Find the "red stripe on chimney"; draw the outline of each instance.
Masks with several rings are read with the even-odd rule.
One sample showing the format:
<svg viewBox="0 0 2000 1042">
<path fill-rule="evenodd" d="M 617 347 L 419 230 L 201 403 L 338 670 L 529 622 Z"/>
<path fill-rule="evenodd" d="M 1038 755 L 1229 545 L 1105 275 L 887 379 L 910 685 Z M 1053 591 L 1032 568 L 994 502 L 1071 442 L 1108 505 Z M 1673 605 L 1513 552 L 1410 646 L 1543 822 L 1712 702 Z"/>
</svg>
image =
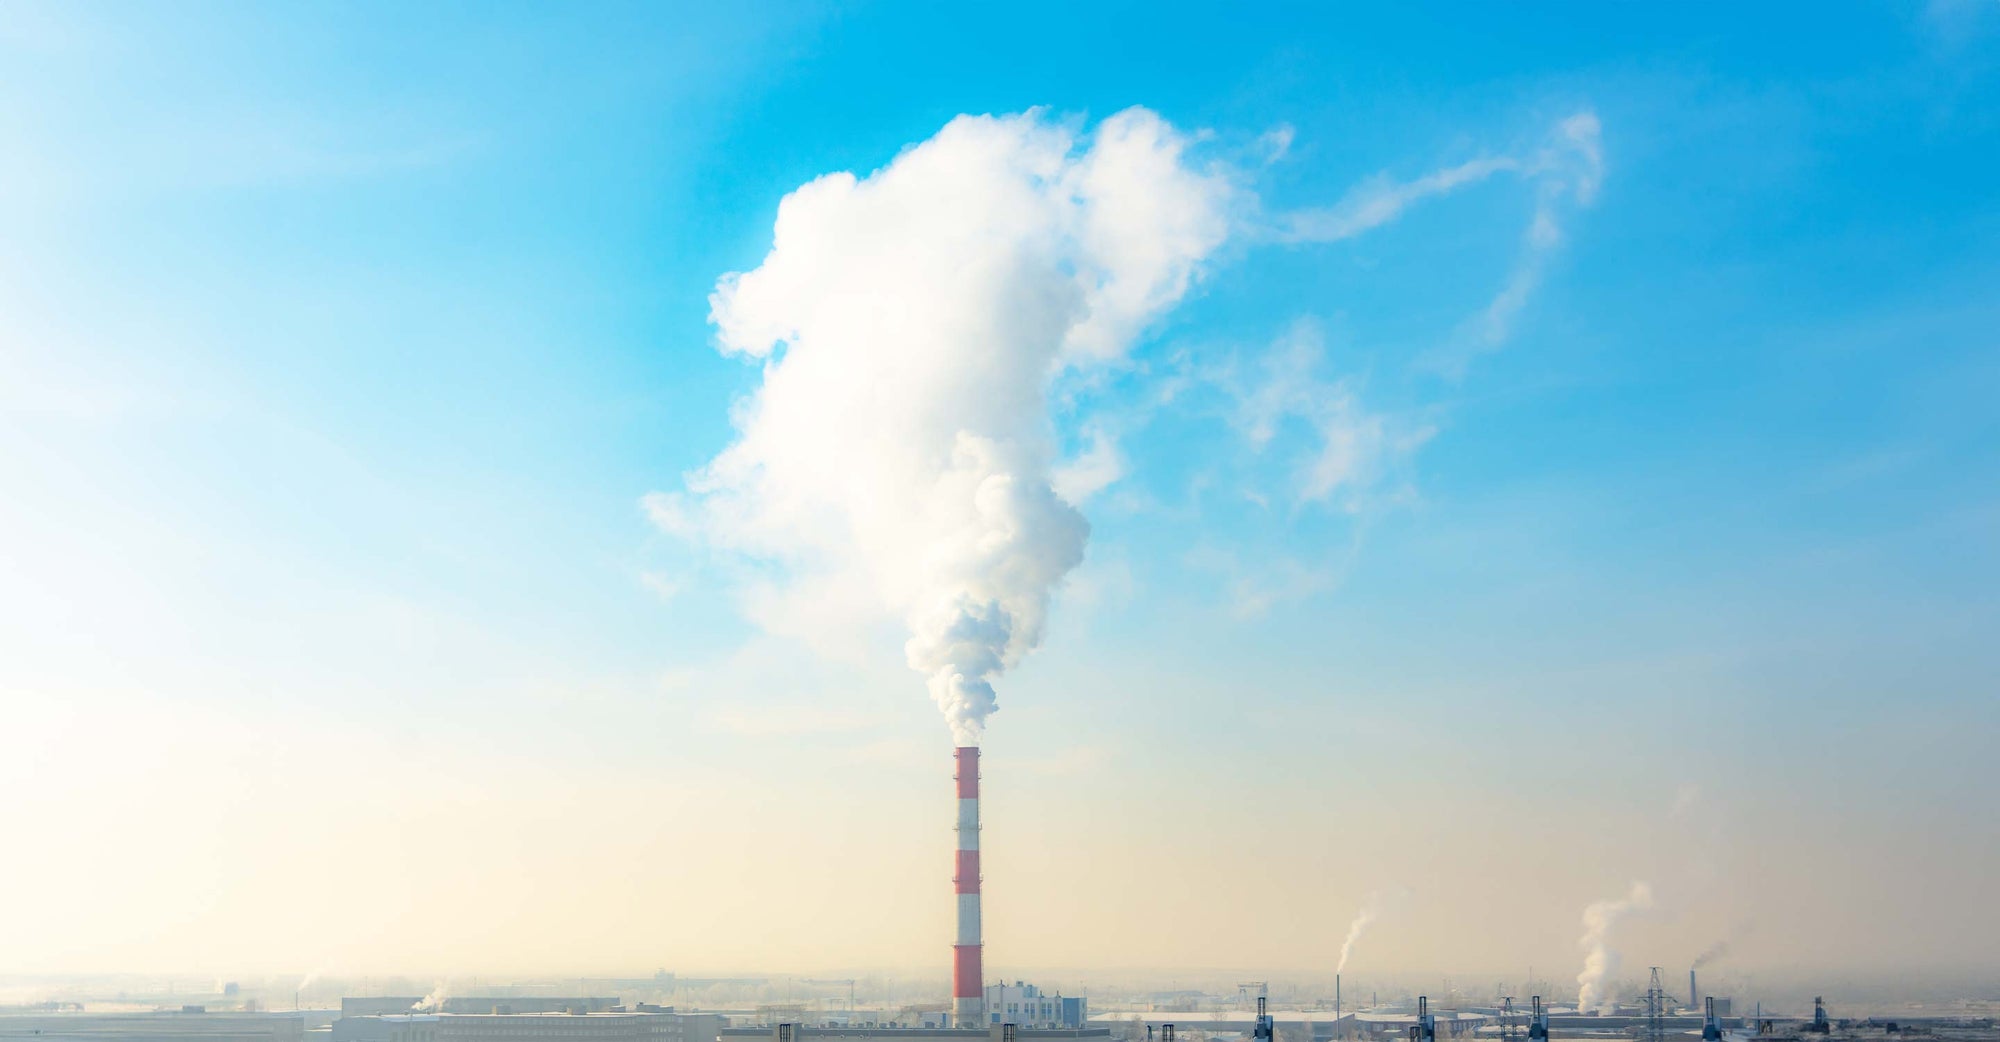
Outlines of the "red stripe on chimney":
<svg viewBox="0 0 2000 1042">
<path fill-rule="evenodd" d="M 981 948 L 977 945 L 954 945 L 954 998 L 983 998 L 981 955 Z"/>
<path fill-rule="evenodd" d="M 962 799 L 978 798 L 978 771 L 979 747 L 958 747 L 956 751 L 957 768 L 956 773 L 958 797 Z"/>
</svg>

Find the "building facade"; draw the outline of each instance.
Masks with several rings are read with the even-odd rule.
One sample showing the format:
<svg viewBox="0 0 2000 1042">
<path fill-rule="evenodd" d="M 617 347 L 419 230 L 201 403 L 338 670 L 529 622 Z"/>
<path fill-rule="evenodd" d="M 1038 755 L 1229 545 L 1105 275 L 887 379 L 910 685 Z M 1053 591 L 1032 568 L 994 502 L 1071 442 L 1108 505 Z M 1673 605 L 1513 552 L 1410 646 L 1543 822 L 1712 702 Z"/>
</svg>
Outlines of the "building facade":
<svg viewBox="0 0 2000 1042">
<path fill-rule="evenodd" d="M 1017 980 L 1011 986 L 1005 983 L 988 985 L 985 990 L 985 1011 L 990 1024 L 1010 1024 L 1038 1028 L 1082 1028 L 1088 1023 L 1087 999 L 1046 994 L 1039 987 Z"/>
<path fill-rule="evenodd" d="M 299 1013 L 207 1012 L 196 1007 L 182 1012 L 86 1013 L 64 1013 L 0 1016 L 0 1042 L 217 1042 L 303 1042 L 305 1022 Z"/>
<path fill-rule="evenodd" d="M 720 1015 L 667 1012 L 610 1011 L 585 1013 L 488 1013 L 396 1014 L 344 1017 L 333 1023 L 331 1042 L 715 1042 L 726 1021 Z"/>
</svg>

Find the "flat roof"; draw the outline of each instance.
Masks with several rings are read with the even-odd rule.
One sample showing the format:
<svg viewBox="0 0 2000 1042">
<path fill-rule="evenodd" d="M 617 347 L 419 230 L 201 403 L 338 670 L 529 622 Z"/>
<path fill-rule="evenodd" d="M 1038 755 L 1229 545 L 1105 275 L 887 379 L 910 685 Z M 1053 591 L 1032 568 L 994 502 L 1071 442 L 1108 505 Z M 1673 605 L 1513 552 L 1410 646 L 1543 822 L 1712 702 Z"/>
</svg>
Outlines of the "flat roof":
<svg viewBox="0 0 2000 1042">
<path fill-rule="evenodd" d="M 895 1038 L 904 1037 L 986 1039 L 992 1037 L 992 1028 L 854 1027 L 822 1027 L 807 1023 L 794 1024 L 799 1032 L 813 1036 L 858 1038 L 881 1037 Z M 1035 1028 L 1015 1026 L 1016 1037 L 1050 1039 L 1107 1037 L 1110 1029 L 1101 1027 L 1079 1028 Z M 721 1029 L 721 1035 L 736 1037 L 770 1037 L 775 1031 L 775 1025 L 729 1027 Z"/>
<path fill-rule="evenodd" d="M 492 1019 L 501 1018 L 513 1020 L 540 1018 L 571 1020 L 591 1018 L 602 1019 L 678 1016 L 719 1015 L 687 1013 L 671 1010 L 603 1010 L 572 1012 L 557 1010 L 533 1010 L 522 1012 L 472 1012 L 364 1014 L 342 1018 L 350 1020 L 375 1020 L 401 1022 L 430 1022 L 442 1019 Z"/>
<path fill-rule="evenodd" d="M 1156 1024 L 1170 1023 L 1191 1029 L 1250 1030 L 1256 1015 L 1242 1011 L 1149 1011 L 1145 1012 L 1111 1012 L 1094 1014 L 1090 1019 L 1093 1024 L 1142 1023 Z M 1325 1025 L 1346 1021 L 1361 1023 L 1415 1023 L 1415 1013 L 1345 1011 L 1336 1016 L 1334 1010 L 1270 1010 L 1267 1015 L 1279 1024 L 1300 1024 L 1308 1022 Z M 1493 1019 L 1486 1013 L 1439 1010 L 1432 1015 L 1440 1023 L 1463 1023 Z"/>
</svg>

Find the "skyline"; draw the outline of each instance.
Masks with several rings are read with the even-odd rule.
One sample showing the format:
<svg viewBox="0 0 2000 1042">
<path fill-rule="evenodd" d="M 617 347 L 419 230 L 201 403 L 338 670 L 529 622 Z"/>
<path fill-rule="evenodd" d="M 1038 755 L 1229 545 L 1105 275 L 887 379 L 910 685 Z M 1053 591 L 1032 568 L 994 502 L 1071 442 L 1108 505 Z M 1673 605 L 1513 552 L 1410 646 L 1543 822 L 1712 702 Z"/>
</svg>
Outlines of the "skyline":
<svg viewBox="0 0 2000 1042">
<path fill-rule="evenodd" d="M 1999 4 L 1753 10 L 1421 7 L 1369 12 L 1278 6 L 1224 20 L 1198 8 L 770 4 L 750 15 L 601 4 L 570 18 L 531 5 L 307 8 L 12 5 L 0 28 L 0 570 L 0 697 L 9 726 L 0 829 L 42 851 L 0 866 L 0 972 L 439 972 L 944 966 L 950 934 L 951 747 L 926 676 L 983 727 L 987 975 L 1035 967 L 1202 967 L 1329 967 L 1370 894 L 1407 893 L 1360 944 L 1350 975 L 1521 966 L 1563 983 L 1583 970 L 1586 908 L 1650 890 L 1611 930 L 1626 967 L 1675 964 L 1731 937 L 1740 969 L 1999 971 L 2000 740 L 2000 412 Z M 973 425 L 1010 448 L 980 463 L 1020 478 L 1027 578 L 898 552 L 955 539 L 885 446 L 933 452 Z M 1034 622 L 966 653 L 923 654 L 922 608 L 973 591 Z M 975 335 L 943 337 L 962 309 L 879 327 L 840 308 L 871 297 L 985 307 Z M 803 342 L 835 345 L 794 406 L 780 396 Z"/>
</svg>

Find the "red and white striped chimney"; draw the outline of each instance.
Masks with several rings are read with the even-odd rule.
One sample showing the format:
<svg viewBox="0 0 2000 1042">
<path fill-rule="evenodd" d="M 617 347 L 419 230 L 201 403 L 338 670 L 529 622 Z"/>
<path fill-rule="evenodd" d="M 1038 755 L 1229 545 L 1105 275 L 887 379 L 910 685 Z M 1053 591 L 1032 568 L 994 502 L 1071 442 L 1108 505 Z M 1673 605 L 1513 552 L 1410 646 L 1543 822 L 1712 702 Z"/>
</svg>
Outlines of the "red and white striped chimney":
<svg viewBox="0 0 2000 1042">
<path fill-rule="evenodd" d="M 956 748 L 956 773 L 958 808 L 956 868 L 954 878 L 958 909 L 954 962 L 953 1019 L 962 1028 L 985 1025 L 981 926 L 978 786 L 979 772 L 979 748 L 974 746 Z"/>
</svg>

